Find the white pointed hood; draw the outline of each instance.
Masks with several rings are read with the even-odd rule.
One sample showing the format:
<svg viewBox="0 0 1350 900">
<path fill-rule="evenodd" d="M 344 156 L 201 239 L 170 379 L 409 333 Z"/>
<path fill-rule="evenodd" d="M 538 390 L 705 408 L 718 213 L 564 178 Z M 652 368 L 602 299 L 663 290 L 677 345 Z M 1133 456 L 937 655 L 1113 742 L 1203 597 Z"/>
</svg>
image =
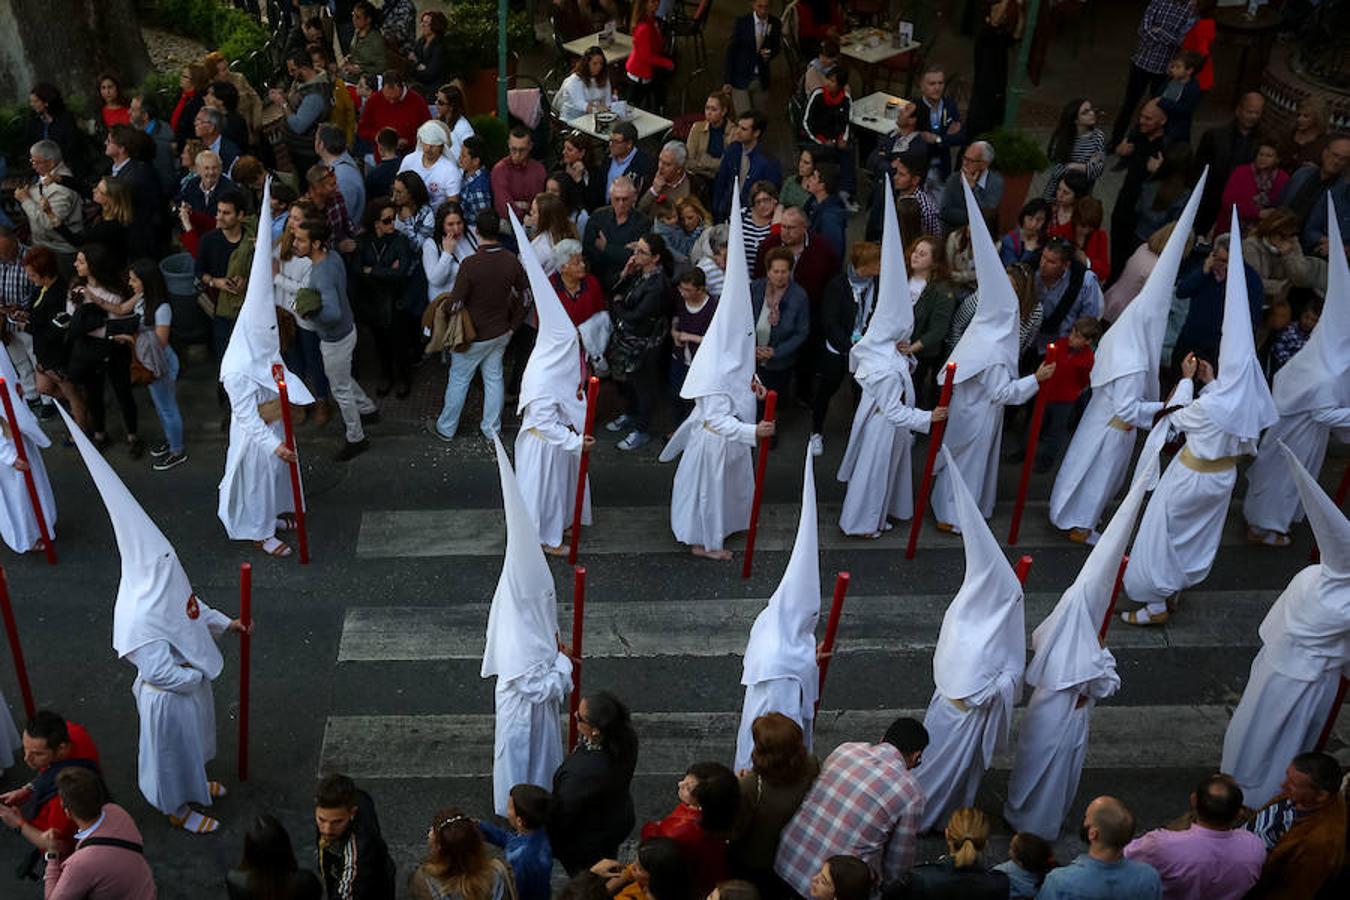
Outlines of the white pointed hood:
<svg viewBox="0 0 1350 900">
<path fill-rule="evenodd" d="M 21 394 L 21 383 L 8 353 L 0 349 L 0 377 L 4 377 L 19 430 L 35 444 L 43 448 L 50 446 L 50 440 L 43 430 Z M 3 418 L 3 408 L 0 406 L 0 418 Z M 8 421 L 4 425 L 8 430 Z"/>
<path fill-rule="evenodd" d="M 558 653 L 556 596 L 552 574 L 542 551 L 537 531 L 523 500 L 516 477 L 499 437 L 493 437 L 503 498 L 507 536 L 504 562 L 489 613 L 481 677 L 497 676 L 500 682 L 509 681 L 541 665 L 552 665 Z"/>
<path fill-rule="evenodd" d="M 1118 378 L 1140 372 L 1148 373 L 1143 400 L 1156 401 L 1159 395 L 1159 363 L 1177 277 L 1209 171 L 1207 166 L 1192 189 L 1188 201 L 1143 289 L 1100 338 L 1091 373 L 1091 387 L 1099 388 Z"/>
<path fill-rule="evenodd" d="M 1330 408 L 1350 406 L 1350 267 L 1343 253 L 1330 253 L 1328 260 L 1328 280 L 1325 304 L 1320 318 L 1306 344 L 1275 374 L 1272 392 L 1276 407 L 1282 416 Z M 1335 203 L 1328 194 L 1328 246 L 1343 247 Z"/>
<path fill-rule="evenodd" d="M 804 704 L 814 707 L 818 694 L 819 678 L 816 657 L 816 629 L 821 603 L 816 500 L 812 457 L 808 448 L 805 459 L 800 517 L 795 543 L 783 577 L 765 609 L 759 614 L 752 627 L 744 658 L 742 684 L 747 686 L 778 678 L 793 678 L 800 683 Z"/>
<path fill-rule="evenodd" d="M 744 252 L 729 252 L 723 291 L 703 339 L 685 377 L 679 396 L 688 400 L 719 394 L 729 395 L 739 415 L 745 410 L 748 396 L 750 410 L 754 409 L 751 385 L 755 370 L 755 327 L 750 296 L 748 271 Z M 743 228 L 740 215 L 734 214 L 730 217 L 728 247 L 743 248 Z M 739 184 L 733 184 L 732 210 L 739 210 Z"/>
<path fill-rule="evenodd" d="M 273 282 L 272 232 L 264 221 L 258 228 L 245 297 L 220 366 L 220 380 L 224 381 L 227 375 L 237 374 L 276 394 L 277 386 L 272 374 L 275 365 L 285 366 L 281 356 Z M 290 402 L 299 405 L 309 405 L 315 401 L 302 379 L 287 370 L 284 374 Z M 270 209 L 270 178 L 266 181 L 260 209 Z"/>
<path fill-rule="evenodd" d="M 1018 370 L 1020 311 L 1017 297 L 968 184 L 962 179 L 980 302 L 972 320 L 947 360 L 957 364 L 955 380 L 958 384 L 977 376 L 987 369 L 1002 364 L 1014 379 Z M 938 381 L 945 383 L 945 367 Z"/>
<path fill-rule="evenodd" d="M 883 190 L 884 210 L 881 264 L 876 305 L 864 335 L 851 349 L 849 355 L 850 370 L 861 383 L 871 376 L 898 371 L 907 378 L 910 371 L 910 360 L 896 349 L 896 343 L 911 336 L 914 325 L 913 303 L 910 298 L 904 246 L 900 233 L 892 191 Z M 911 386 L 904 395 L 912 401 L 914 391 Z"/>
<path fill-rule="evenodd" d="M 955 700 L 977 695 L 1004 673 L 1014 672 L 1019 678 L 1025 666 L 1026 651 L 1023 588 L 978 507 L 945 445 L 941 450 L 952 478 L 952 488 L 964 545 L 965 571 L 962 585 L 946 610 L 933 659 L 933 673 L 936 686 L 941 695 Z"/>
<path fill-rule="evenodd" d="M 1225 303 L 1216 380 L 1197 400 L 1215 424 L 1229 434 L 1242 440 L 1256 440 L 1262 430 L 1275 422 L 1279 416 L 1256 354 L 1237 214 L 1234 208 L 1230 226 L 1228 276 L 1225 280 Z"/>
<path fill-rule="evenodd" d="M 579 430 L 584 426 L 586 407 L 585 398 L 578 399 L 577 395 L 583 380 L 582 355 L 578 331 L 568 315 L 534 252 L 530 249 L 530 242 L 514 211 L 510 208 L 509 215 L 518 246 L 523 249 L 519 256 L 528 279 L 538 317 L 538 334 L 522 377 L 517 413 L 522 415 L 529 402 L 544 400 L 557 404 L 565 412 L 565 420 Z"/>
<path fill-rule="evenodd" d="M 1157 483 L 1157 459 L 1146 460 L 1145 469 L 1137 474 L 1125 498 L 1089 555 L 1073 584 L 1066 590 L 1053 610 L 1031 635 L 1034 655 L 1024 678 L 1028 684 L 1052 691 L 1066 690 L 1115 672 L 1115 657 L 1100 643 L 1099 634 L 1119 572 L 1119 567 L 1148 491 Z"/>
<path fill-rule="evenodd" d="M 1294 453 L 1282 441 L 1278 444 L 1288 463 L 1304 509 L 1317 541 L 1321 569 L 1326 580 L 1337 583 L 1339 591 L 1350 592 L 1350 521 L 1302 464 Z M 1350 604 L 1350 594 L 1346 600 Z"/>
<path fill-rule="evenodd" d="M 223 668 L 223 659 L 202 614 L 204 605 L 199 602 L 173 548 L 101 454 L 58 403 L 57 408 L 99 492 L 110 518 L 121 559 L 121 576 L 114 610 L 113 646 L 119 658 L 153 641 L 164 640 L 189 664 L 213 680 Z"/>
</svg>

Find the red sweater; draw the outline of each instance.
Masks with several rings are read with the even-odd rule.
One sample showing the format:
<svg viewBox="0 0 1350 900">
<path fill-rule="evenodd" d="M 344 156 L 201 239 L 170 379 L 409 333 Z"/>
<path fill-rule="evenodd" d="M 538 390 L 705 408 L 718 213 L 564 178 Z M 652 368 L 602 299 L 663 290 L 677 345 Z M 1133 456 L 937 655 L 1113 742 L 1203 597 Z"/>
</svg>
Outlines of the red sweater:
<svg viewBox="0 0 1350 900">
<path fill-rule="evenodd" d="M 1099 228 L 1090 234 L 1085 247 L 1078 245 L 1076 238 L 1076 229 L 1072 222 L 1050 227 L 1048 234 L 1061 237 L 1083 250 L 1088 259 L 1090 268 L 1100 283 L 1104 285 L 1109 279 L 1111 273 L 1109 239 L 1104 229 Z"/>
<path fill-rule="evenodd" d="M 727 877 L 726 842 L 704 831 L 701 824 L 702 811 L 680 803 L 667 817 L 657 822 L 646 822 L 641 829 L 641 839 L 645 841 L 654 837 L 667 837 L 676 843 L 685 862 L 690 869 L 691 879 L 698 894 L 705 895 Z"/>
<path fill-rule="evenodd" d="M 28 823 L 40 831 L 55 829 L 67 843 L 72 842 L 76 827 L 63 808 L 59 796 L 54 794 Z M 71 750 L 68 759 L 78 759 L 89 760 L 97 764 L 99 760 L 99 754 L 92 739 L 84 727 L 72 721 L 67 720 L 67 729 L 71 744 Z"/>
<path fill-rule="evenodd" d="M 360 116 L 357 132 L 360 137 L 374 144 L 377 133 L 385 126 L 394 129 L 402 140 L 407 142 L 410 147 L 415 145 L 417 128 L 431 117 L 426 100 L 414 89 L 406 88 L 403 98 L 391 104 L 381 92 L 375 92 L 367 100 Z"/>
<path fill-rule="evenodd" d="M 560 275 L 555 274 L 549 278 L 573 324 L 578 327 L 597 313 L 606 309 L 607 303 L 605 294 L 598 280 L 595 276 L 589 274 L 584 277 L 576 296 L 570 295 L 563 284 Z"/>
<path fill-rule="evenodd" d="M 1094 361 L 1094 354 L 1090 345 L 1076 351 L 1069 348 L 1067 353 L 1059 352 L 1059 357 L 1055 372 L 1042 386 L 1040 390 L 1046 394 L 1046 403 L 1074 403 L 1090 383 L 1090 374 Z"/>
<path fill-rule="evenodd" d="M 633 31 L 632 38 L 633 48 L 625 63 L 627 73 L 637 78 L 647 80 L 653 78 L 656 68 L 674 70 L 674 60 L 663 55 L 664 41 L 656 21 L 649 18 L 639 22 Z"/>
</svg>

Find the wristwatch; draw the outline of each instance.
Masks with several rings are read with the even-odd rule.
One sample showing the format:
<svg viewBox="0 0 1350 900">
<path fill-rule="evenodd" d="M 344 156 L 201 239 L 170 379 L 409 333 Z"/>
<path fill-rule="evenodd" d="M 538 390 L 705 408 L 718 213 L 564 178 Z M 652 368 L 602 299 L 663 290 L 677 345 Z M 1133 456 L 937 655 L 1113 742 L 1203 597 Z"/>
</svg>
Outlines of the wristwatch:
<svg viewBox="0 0 1350 900">
<path fill-rule="evenodd" d="M 43 857 L 45 861 L 49 863 L 57 861 L 60 859 L 60 853 L 49 850 L 44 852 Z"/>
</svg>

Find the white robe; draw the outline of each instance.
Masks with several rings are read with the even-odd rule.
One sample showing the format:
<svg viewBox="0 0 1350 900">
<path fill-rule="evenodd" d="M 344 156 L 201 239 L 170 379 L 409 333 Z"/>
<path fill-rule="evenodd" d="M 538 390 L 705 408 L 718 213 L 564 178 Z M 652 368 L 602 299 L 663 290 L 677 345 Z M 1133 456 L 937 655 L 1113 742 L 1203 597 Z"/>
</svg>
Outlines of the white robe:
<svg viewBox="0 0 1350 900">
<path fill-rule="evenodd" d="M 557 404 L 544 400 L 527 403 L 515 445 L 515 470 L 525 505 L 537 529 L 542 544 L 555 548 L 563 543 L 563 530 L 571 526 L 580 461 L 582 438 L 575 425 L 565 422 Z M 582 525 L 591 525 L 589 477 L 583 501 Z"/>
<path fill-rule="evenodd" d="M 4 695 L 0 691 L 0 774 L 11 767 L 18 761 L 22 759 L 22 745 L 21 736 L 14 722 Z"/>
<path fill-rule="evenodd" d="M 1350 443 L 1350 407 L 1323 409 L 1282 417 L 1263 434 L 1257 457 L 1247 471 L 1248 488 L 1243 506 L 1243 515 L 1249 525 L 1287 535 L 1293 522 L 1303 521 L 1304 514 L 1298 493 L 1288 466 L 1279 449 L 1278 442 L 1283 441 L 1298 458 L 1300 463 L 1316 478 L 1324 462 L 1329 438 L 1334 429 L 1339 440 Z"/>
<path fill-rule="evenodd" d="M 1162 604 L 1169 596 L 1203 581 L 1208 576 L 1220 542 L 1237 473 L 1235 466 L 1219 472 L 1197 472 L 1177 458 L 1169 465 L 1149 499 L 1132 546 L 1124 580 L 1125 593 L 1137 603 Z M 1200 405 L 1191 403 L 1192 380 L 1181 380 L 1171 402 L 1185 405 L 1169 417 L 1173 427 L 1185 432 L 1190 453 L 1203 461 L 1254 453 L 1256 442 L 1234 437 L 1212 421 Z"/>
<path fill-rule="evenodd" d="M 848 484 L 839 522 L 840 529 L 847 535 L 869 535 L 884 530 L 888 519 L 909 520 L 913 514 L 913 474 L 910 460 L 913 440 L 909 431 L 929 432 L 931 413 L 904 404 L 902 380 L 898 372 L 862 381 L 862 399 L 855 413 L 849 440 L 837 477 Z"/>
<path fill-rule="evenodd" d="M 211 804 L 205 766 L 216 754 L 215 714 L 210 680 L 199 670 L 184 665 L 184 660 L 167 641 L 159 640 L 148 643 L 126 654 L 125 658 L 137 667 L 138 675 L 133 686 L 140 722 L 139 751 L 139 786 L 148 803 L 163 813 L 172 814 L 188 803 Z M 202 604 L 200 608 L 212 635 L 218 637 L 225 632 L 230 623 L 229 617 Z"/>
<path fill-rule="evenodd" d="M 264 422 L 257 411 L 259 404 L 276 399 L 278 395 L 241 376 L 228 374 L 223 382 L 231 403 L 229 439 L 224 475 L 219 485 L 218 516 L 231 540 L 263 540 L 275 536 L 277 516 L 295 512 L 289 466 L 275 454 L 275 448 L 286 440 L 282 420 L 269 424 Z"/>
<path fill-rule="evenodd" d="M 1058 529 L 1096 529 L 1101 521 L 1106 505 L 1124 485 L 1137 439 L 1138 430 L 1123 431 L 1109 424 L 1114 417 L 1137 429 L 1151 429 L 1152 418 L 1164 405 L 1160 402 L 1142 400 L 1148 373 L 1143 371 L 1121 376 L 1092 391 L 1091 399 L 1072 438 L 1056 477 L 1050 498 L 1049 515 L 1051 523 Z"/>
<path fill-rule="evenodd" d="M 953 389 L 947 429 L 944 434 L 944 442 L 977 502 L 982 515 L 987 519 L 993 514 L 997 491 L 998 469 L 1005 406 L 1026 402 L 1037 393 L 1038 383 L 1033 374 L 1014 380 L 1004 365 L 996 365 L 985 369 L 973 378 L 957 383 Z M 934 514 L 939 522 L 957 524 L 957 513 L 945 462 L 940 455 L 935 464 L 935 473 L 931 499 Z"/>
<path fill-rule="evenodd" d="M 506 816 L 510 789 L 517 784 L 527 783 L 550 789 L 555 771 L 563 758 L 561 705 L 571 688 L 572 664 L 564 654 L 558 653 L 551 665 L 541 663 L 525 673 L 508 681 L 498 680 L 495 692 L 495 723 L 493 777 L 494 808 L 499 816 Z"/>
<path fill-rule="evenodd" d="M 15 553 L 27 553 L 42 538 L 23 473 L 13 467 L 17 454 L 11 438 L 0 436 L 0 537 Z M 54 498 L 40 449 L 29 437 L 24 436 L 25 448 L 49 534 L 55 540 L 56 509 Z"/>
<path fill-rule="evenodd" d="M 677 540 L 690 546 L 702 546 L 709 550 L 721 550 L 726 536 L 748 529 L 754 488 L 752 449 L 755 445 L 755 422 L 746 423 L 735 414 L 730 398 L 722 393 L 697 398 L 694 409 L 663 452 L 663 460 L 676 451 L 682 454 L 673 482 L 671 513 L 671 526 Z"/>
<path fill-rule="evenodd" d="M 813 747 L 814 706 L 805 702 L 801 684 L 796 678 L 782 677 L 769 679 L 745 687 L 742 712 L 738 731 L 734 770 L 738 772 L 752 767 L 751 756 L 754 746 L 752 729 L 755 719 L 770 712 L 778 712 L 795 721 L 802 729 L 805 745 L 808 751 Z"/>
<path fill-rule="evenodd" d="M 920 824 L 920 832 L 945 825 L 951 813 L 957 809 L 972 806 L 982 778 L 992 764 L 994 755 L 1006 746 L 1021 671 L 1015 673 L 1003 672 L 977 695 L 962 699 L 968 708 L 963 711 L 950 699 L 935 690 L 924 719 L 924 725 L 929 735 L 929 745 L 925 751 L 923 764 L 914 773 L 927 798 Z"/>
</svg>

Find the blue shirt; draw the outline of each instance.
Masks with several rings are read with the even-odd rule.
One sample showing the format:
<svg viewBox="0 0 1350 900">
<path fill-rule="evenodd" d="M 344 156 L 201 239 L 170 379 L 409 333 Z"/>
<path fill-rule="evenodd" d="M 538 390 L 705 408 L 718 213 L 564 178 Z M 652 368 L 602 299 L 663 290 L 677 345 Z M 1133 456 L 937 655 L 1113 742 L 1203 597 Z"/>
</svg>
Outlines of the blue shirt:
<svg viewBox="0 0 1350 900">
<path fill-rule="evenodd" d="M 1081 853 L 1072 864 L 1048 872 L 1038 895 L 1038 900 L 1159 900 L 1162 895 L 1161 879 L 1157 871 L 1148 864 L 1127 859 L 1111 862 L 1101 861 Z"/>
<path fill-rule="evenodd" d="M 508 832 L 486 821 L 479 821 L 478 824 L 485 840 L 504 849 L 506 858 L 513 871 L 519 900 L 549 900 L 551 893 L 552 856 L 550 843 L 545 829 L 541 828 L 523 835 Z"/>
<path fill-rule="evenodd" d="M 637 151 L 636 144 L 626 157 L 617 160 L 612 157 L 608 167 L 605 191 L 605 199 L 609 201 L 610 189 L 615 179 L 626 172 L 634 157 Z"/>
</svg>

